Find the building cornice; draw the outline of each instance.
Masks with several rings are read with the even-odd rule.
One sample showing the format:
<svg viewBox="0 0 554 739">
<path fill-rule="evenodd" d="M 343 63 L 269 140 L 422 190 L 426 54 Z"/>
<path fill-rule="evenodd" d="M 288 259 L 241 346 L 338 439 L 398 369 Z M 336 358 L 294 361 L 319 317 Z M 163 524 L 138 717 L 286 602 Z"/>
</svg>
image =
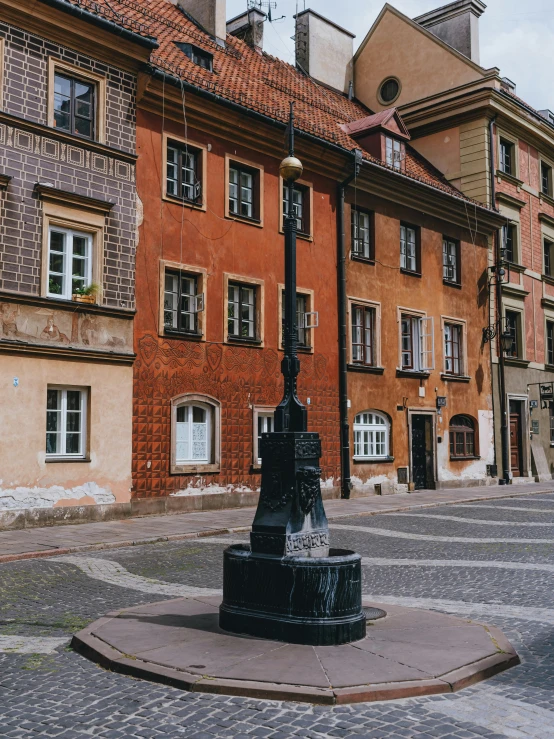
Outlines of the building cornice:
<svg viewBox="0 0 554 739">
<path fill-rule="evenodd" d="M 546 213 L 540 212 L 538 215 L 539 221 L 540 221 L 546 224 L 551 227 L 554 227 L 554 217 Z"/>
<path fill-rule="evenodd" d="M 122 308 L 118 308 L 94 304 L 83 303 L 53 298 L 48 298 L 31 294 L 6 290 L 0 290 L 0 302 L 9 302 L 19 304 L 34 306 L 52 311 L 57 309 L 79 313 L 93 314 L 125 320 L 129 321 L 134 319 L 136 311 Z"/>
<path fill-rule="evenodd" d="M 49 359 L 71 361 L 89 362 L 132 365 L 136 357 L 134 353 L 125 354 L 124 353 L 98 350 L 66 347 L 54 347 L 33 343 L 28 343 L 12 340 L 0 339 L 0 355 L 5 352 L 20 355 L 40 356 Z"/>
<path fill-rule="evenodd" d="M 521 209 L 527 205 L 527 202 L 519 199 L 513 196 L 503 192 L 496 192 L 496 200 L 518 209 Z"/>
<path fill-rule="evenodd" d="M 56 202 L 71 206 L 78 207 L 106 215 L 114 208 L 115 203 L 83 195 L 51 186 L 43 183 L 37 183 L 34 188 L 34 192 L 38 195 L 39 199 Z"/>
</svg>

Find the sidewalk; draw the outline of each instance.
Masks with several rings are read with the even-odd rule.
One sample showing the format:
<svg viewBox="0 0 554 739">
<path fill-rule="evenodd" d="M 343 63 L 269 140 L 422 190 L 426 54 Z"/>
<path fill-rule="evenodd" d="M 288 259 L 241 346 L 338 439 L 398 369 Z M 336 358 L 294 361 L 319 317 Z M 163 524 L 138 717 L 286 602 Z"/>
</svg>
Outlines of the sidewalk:
<svg viewBox="0 0 554 739">
<path fill-rule="evenodd" d="M 133 518 L 117 521 L 5 531 L 0 532 L 0 563 L 29 558 L 43 557 L 94 550 L 116 548 L 135 545 L 249 531 L 255 511 L 254 507 L 219 511 Z M 324 503 L 329 520 L 354 516 L 363 516 L 475 501 L 493 500 L 554 492 L 554 481 L 545 483 L 438 490 L 388 496 L 373 496 L 348 500 L 329 500 Z"/>
</svg>

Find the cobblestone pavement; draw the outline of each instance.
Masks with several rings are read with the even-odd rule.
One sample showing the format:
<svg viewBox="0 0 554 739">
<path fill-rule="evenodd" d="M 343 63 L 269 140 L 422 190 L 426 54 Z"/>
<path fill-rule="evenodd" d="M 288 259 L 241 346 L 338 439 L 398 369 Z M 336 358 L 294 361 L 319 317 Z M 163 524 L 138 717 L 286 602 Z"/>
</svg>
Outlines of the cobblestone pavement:
<svg viewBox="0 0 554 739">
<path fill-rule="evenodd" d="M 363 555 L 364 593 L 378 600 L 458 613 L 499 626 L 513 643 L 522 658 L 522 665 L 455 695 L 332 708 L 238 698 L 192 694 L 106 672 L 68 649 L 71 634 L 110 610 L 221 587 L 222 551 L 228 542 L 240 540 L 244 535 L 170 542 L 46 559 L 17 561 L 0 565 L 0 737 L 47 737 L 121 739 L 183 737 L 194 739 L 293 739 L 401 739 L 503 739 L 554 739 L 554 494 L 424 510 L 406 515 L 397 513 L 340 520 L 331 526 L 333 546 L 355 549 Z"/>
</svg>

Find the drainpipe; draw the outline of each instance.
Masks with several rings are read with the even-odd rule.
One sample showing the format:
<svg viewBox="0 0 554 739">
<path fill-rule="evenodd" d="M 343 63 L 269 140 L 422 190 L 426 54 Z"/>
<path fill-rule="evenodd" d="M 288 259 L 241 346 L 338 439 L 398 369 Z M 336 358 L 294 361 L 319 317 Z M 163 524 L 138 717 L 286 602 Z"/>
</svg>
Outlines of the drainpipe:
<svg viewBox="0 0 554 739">
<path fill-rule="evenodd" d="M 501 242 L 497 230 L 494 234 L 493 240 L 495 273 L 496 301 L 498 328 L 497 334 L 498 362 L 499 395 L 500 405 L 501 427 L 502 477 L 499 476 L 499 484 L 504 485 L 511 484 L 510 469 L 510 448 L 505 376 L 505 358 L 502 343 L 502 289 L 500 272 L 502 267 Z M 496 209 L 495 195 L 496 193 L 494 171 L 494 142 L 493 129 L 496 119 L 496 115 L 489 121 L 489 148 L 490 164 L 491 206 Z M 491 360 L 492 358 L 492 341 L 491 343 Z M 496 456 L 496 443 L 495 445 L 495 458 Z"/>
<path fill-rule="evenodd" d="M 337 198 L 338 202 L 337 213 L 337 277 L 338 311 L 339 359 L 339 403 L 340 425 L 341 461 L 341 498 L 349 500 L 352 487 L 350 471 L 350 442 L 348 416 L 347 350 L 347 310 L 345 232 L 345 221 L 344 214 L 346 189 L 358 174 L 363 160 L 361 150 L 356 149 L 354 153 L 354 166 L 353 171 L 343 182 L 338 185 Z"/>
</svg>

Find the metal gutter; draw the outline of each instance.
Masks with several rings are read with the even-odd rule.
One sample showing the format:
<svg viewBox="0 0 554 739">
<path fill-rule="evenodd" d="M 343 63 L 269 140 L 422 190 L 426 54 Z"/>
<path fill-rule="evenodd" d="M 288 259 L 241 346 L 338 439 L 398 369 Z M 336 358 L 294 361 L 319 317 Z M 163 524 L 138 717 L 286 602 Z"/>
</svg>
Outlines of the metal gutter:
<svg viewBox="0 0 554 739">
<path fill-rule="evenodd" d="M 54 8 L 85 21 L 127 40 L 149 49 L 153 50 L 159 47 L 157 40 L 153 37 L 146 37 L 125 28 L 110 20 L 70 3 L 65 0 L 38 0 L 41 2 Z"/>
</svg>

